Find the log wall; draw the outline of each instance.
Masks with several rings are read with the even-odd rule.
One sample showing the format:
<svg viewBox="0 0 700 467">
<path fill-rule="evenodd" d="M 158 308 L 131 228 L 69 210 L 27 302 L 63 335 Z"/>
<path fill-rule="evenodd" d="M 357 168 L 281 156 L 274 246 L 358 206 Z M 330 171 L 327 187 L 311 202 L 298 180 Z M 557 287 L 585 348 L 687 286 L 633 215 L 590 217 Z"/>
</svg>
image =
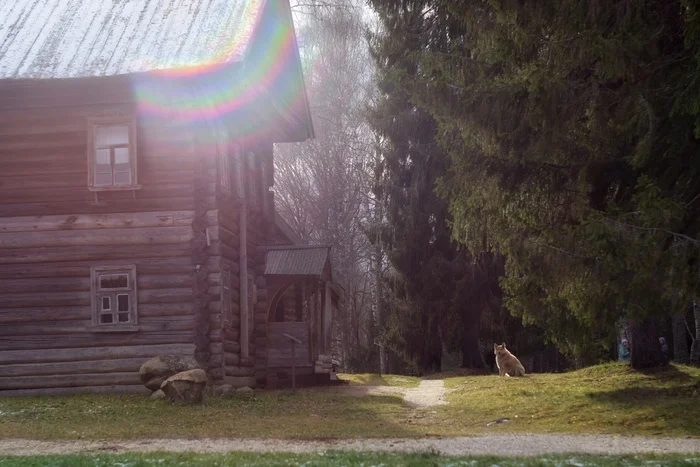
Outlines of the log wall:
<svg viewBox="0 0 700 467">
<path fill-rule="evenodd" d="M 138 179 L 141 190 L 92 193 L 87 187 L 87 117 L 130 114 L 135 108 L 130 104 L 114 104 L 108 107 L 95 105 L 35 110 L 8 110 L 0 115 L 0 395 L 115 390 L 143 390 L 137 374 L 140 363 L 160 353 L 195 355 L 197 322 L 193 307 L 193 288 L 199 279 L 193 268 L 192 245 L 198 218 L 206 224 L 214 201 L 214 186 L 205 179 L 195 186 L 191 136 L 182 129 L 139 118 L 137 128 Z M 90 272 L 91 266 L 136 265 L 138 296 L 138 329 L 110 333 L 107 327 L 95 328 L 92 324 Z M 208 278 L 219 271 L 216 258 L 205 257 L 202 266 Z M 204 163 L 200 170 L 210 176 L 215 168 Z"/>
<path fill-rule="evenodd" d="M 270 243 L 280 241 L 272 236 L 280 234 L 274 229 L 273 217 L 262 212 L 259 206 L 248 206 L 247 227 L 247 270 L 255 285 L 256 297 L 248 322 L 249 330 L 249 358 L 242 358 L 241 349 L 240 280 L 239 261 L 241 200 L 219 190 L 217 194 L 217 224 L 214 229 L 216 233 L 210 236 L 214 239 L 210 249 L 212 255 L 218 255 L 220 262 L 225 262 L 231 266 L 232 300 L 231 306 L 233 318 L 231 324 L 225 324 L 221 312 L 220 295 L 212 298 L 210 305 L 210 322 L 212 326 L 210 334 L 212 351 L 221 351 L 220 355 L 212 356 L 215 363 L 221 362 L 223 381 L 237 386 L 257 384 L 264 387 L 267 373 L 267 319 L 268 307 L 267 284 L 264 276 L 266 248 Z M 260 152 L 255 156 L 272 158 L 272 144 Z M 220 291 L 220 283 L 214 285 L 215 291 Z M 220 274 L 216 278 L 220 280 Z"/>
</svg>

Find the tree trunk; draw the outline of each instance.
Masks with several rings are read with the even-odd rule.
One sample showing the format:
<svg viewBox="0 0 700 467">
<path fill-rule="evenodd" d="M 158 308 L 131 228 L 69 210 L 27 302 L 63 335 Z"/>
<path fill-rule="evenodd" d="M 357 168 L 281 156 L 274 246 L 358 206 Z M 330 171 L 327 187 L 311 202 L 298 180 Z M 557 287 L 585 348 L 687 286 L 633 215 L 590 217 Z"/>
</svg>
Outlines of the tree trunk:
<svg viewBox="0 0 700 467">
<path fill-rule="evenodd" d="M 441 371 L 442 341 L 439 330 L 439 323 L 434 310 L 431 310 L 427 317 L 429 334 L 426 338 L 426 342 L 424 348 L 423 356 L 421 364 L 423 374 L 428 374 Z"/>
<path fill-rule="evenodd" d="M 700 308 L 694 299 L 693 304 L 693 310 L 695 325 L 695 336 L 692 343 L 691 348 L 690 357 L 689 359 L 692 364 L 696 365 L 700 364 Z"/>
<path fill-rule="evenodd" d="M 656 325 L 652 319 L 646 319 L 641 321 L 634 321 L 630 323 L 631 339 L 631 364 L 634 369 L 643 369 L 657 367 L 661 366 L 667 363 L 666 358 L 662 352 L 658 339 L 659 337 Z"/>
<path fill-rule="evenodd" d="M 462 317 L 463 328 L 462 347 L 462 367 L 475 369 L 476 368 L 481 369 L 485 368 L 483 357 L 480 351 L 479 344 L 480 317 L 478 314 L 475 320 L 473 314 L 467 311 Z"/>
<path fill-rule="evenodd" d="M 673 344 L 673 351 L 674 361 L 678 363 L 685 364 L 689 363 L 689 352 L 686 335 L 687 331 L 686 326 L 686 314 L 684 309 L 683 312 L 678 312 L 672 316 Z"/>
</svg>

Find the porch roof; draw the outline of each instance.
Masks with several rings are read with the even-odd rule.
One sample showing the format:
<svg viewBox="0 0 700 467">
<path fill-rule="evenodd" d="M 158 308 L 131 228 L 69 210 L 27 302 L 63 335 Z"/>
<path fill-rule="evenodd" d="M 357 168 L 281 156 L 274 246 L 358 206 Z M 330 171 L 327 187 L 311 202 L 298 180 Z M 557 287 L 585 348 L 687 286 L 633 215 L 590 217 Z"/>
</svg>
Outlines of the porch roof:
<svg viewBox="0 0 700 467">
<path fill-rule="evenodd" d="M 265 275 L 286 276 L 303 276 L 322 277 L 326 272 L 330 276 L 330 245 L 316 245 L 310 246 L 298 245 L 294 246 L 271 247 L 267 254 L 265 269 Z"/>
</svg>

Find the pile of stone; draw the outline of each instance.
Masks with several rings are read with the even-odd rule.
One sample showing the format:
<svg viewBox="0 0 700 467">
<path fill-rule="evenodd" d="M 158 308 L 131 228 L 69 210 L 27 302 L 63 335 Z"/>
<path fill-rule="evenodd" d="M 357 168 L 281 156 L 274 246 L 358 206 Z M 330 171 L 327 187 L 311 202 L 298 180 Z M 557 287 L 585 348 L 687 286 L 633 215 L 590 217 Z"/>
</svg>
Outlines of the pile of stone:
<svg viewBox="0 0 700 467">
<path fill-rule="evenodd" d="M 148 389 L 152 391 L 151 398 L 156 399 L 168 399 L 174 402 L 193 403 L 201 403 L 206 395 L 223 396 L 251 397 L 255 394 L 251 388 L 245 387 L 236 389 L 229 385 L 222 385 L 214 386 L 203 365 L 191 357 L 168 355 L 161 355 L 148 360 L 140 367 L 139 374 L 141 381 Z"/>
</svg>

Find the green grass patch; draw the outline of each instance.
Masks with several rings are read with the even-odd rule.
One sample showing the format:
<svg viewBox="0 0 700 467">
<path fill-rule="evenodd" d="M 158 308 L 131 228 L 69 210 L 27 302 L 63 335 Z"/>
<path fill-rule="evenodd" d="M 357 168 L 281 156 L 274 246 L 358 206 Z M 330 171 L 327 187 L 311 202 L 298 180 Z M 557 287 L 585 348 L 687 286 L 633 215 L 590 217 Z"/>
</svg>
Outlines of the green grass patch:
<svg viewBox="0 0 700 467">
<path fill-rule="evenodd" d="M 388 386 L 408 388 L 412 388 L 417 387 L 420 383 L 420 378 L 411 376 L 395 375 L 382 375 L 367 373 L 362 374 L 340 374 L 337 376 L 341 379 L 348 381 L 352 384 L 361 385 Z"/>
<path fill-rule="evenodd" d="M 422 431 L 401 426 L 401 422 L 410 412 L 398 395 L 356 397 L 337 393 L 327 388 L 322 390 L 310 389 L 296 391 L 259 391 L 254 398 L 208 398 L 203 405 L 181 405 L 162 400 L 152 400 L 142 395 L 108 394 L 92 394 L 77 396 L 33 397 L 15 397 L 0 399 L 0 438 L 7 437 L 41 439 L 125 439 L 178 436 L 227 438 L 234 437 L 286 438 L 293 439 L 326 439 L 364 437 L 420 436 Z"/>
<path fill-rule="evenodd" d="M 225 454 L 169 453 L 127 454 L 94 454 L 51 456 L 0 457 L 0 466 L 34 467 L 45 466 L 63 467 L 100 466 L 140 467 L 169 465 L 186 466 L 210 465 L 215 466 L 344 466 L 466 466 L 559 466 L 565 465 L 586 466 L 646 466 L 650 465 L 679 466 L 699 465 L 700 457 L 677 455 L 611 456 L 589 455 L 561 455 L 530 457 L 461 456 L 457 457 L 443 456 L 432 453 L 404 454 L 376 453 L 331 452 L 315 454 L 263 454 L 234 452 Z"/>
<path fill-rule="evenodd" d="M 626 364 L 612 363 L 563 374 L 533 374 L 525 378 L 473 377 L 446 378 L 446 386 L 454 390 L 448 397 L 450 404 L 449 409 L 440 409 L 442 418 L 453 423 L 447 431 L 460 432 L 533 432 L 544 433 L 555 432 L 682 436 L 687 435 L 700 436 L 700 419 L 696 417 L 700 396 L 697 385 L 700 380 L 700 369 L 687 366 L 670 366 L 664 369 L 648 372 L 636 372 Z M 508 422 L 485 428 L 487 422 L 508 417 Z"/>
<path fill-rule="evenodd" d="M 453 391 L 447 396 L 449 405 L 416 410 L 405 405 L 400 394 L 358 396 L 358 389 L 376 379 L 371 375 L 357 375 L 356 386 L 288 391 L 258 391 L 253 399 L 208 398 L 203 405 L 187 406 L 152 400 L 142 395 L 99 394 L 76 396 L 1 398 L 0 403 L 0 438 L 65 439 L 123 439 L 177 437 L 221 438 L 244 437 L 302 439 L 337 439 L 341 438 L 455 436 L 509 432 L 607 434 L 665 436 L 700 436 L 700 417 L 698 417 L 700 369 L 686 366 L 672 366 L 660 371 L 644 373 L 634 371 L 624 364 L 608 364 L 568 373 L 531 375 L 525 378 L 500 378 L 496 376 L 456 376 L 445 379 L 446 386 Z M 506 423 L 487 426 L 490 421 L 508 418 Z M 395 384 L 407 382 L 382 376 Z M 404 378 L 416 385 L 418 379 Z"/>
</svg>

